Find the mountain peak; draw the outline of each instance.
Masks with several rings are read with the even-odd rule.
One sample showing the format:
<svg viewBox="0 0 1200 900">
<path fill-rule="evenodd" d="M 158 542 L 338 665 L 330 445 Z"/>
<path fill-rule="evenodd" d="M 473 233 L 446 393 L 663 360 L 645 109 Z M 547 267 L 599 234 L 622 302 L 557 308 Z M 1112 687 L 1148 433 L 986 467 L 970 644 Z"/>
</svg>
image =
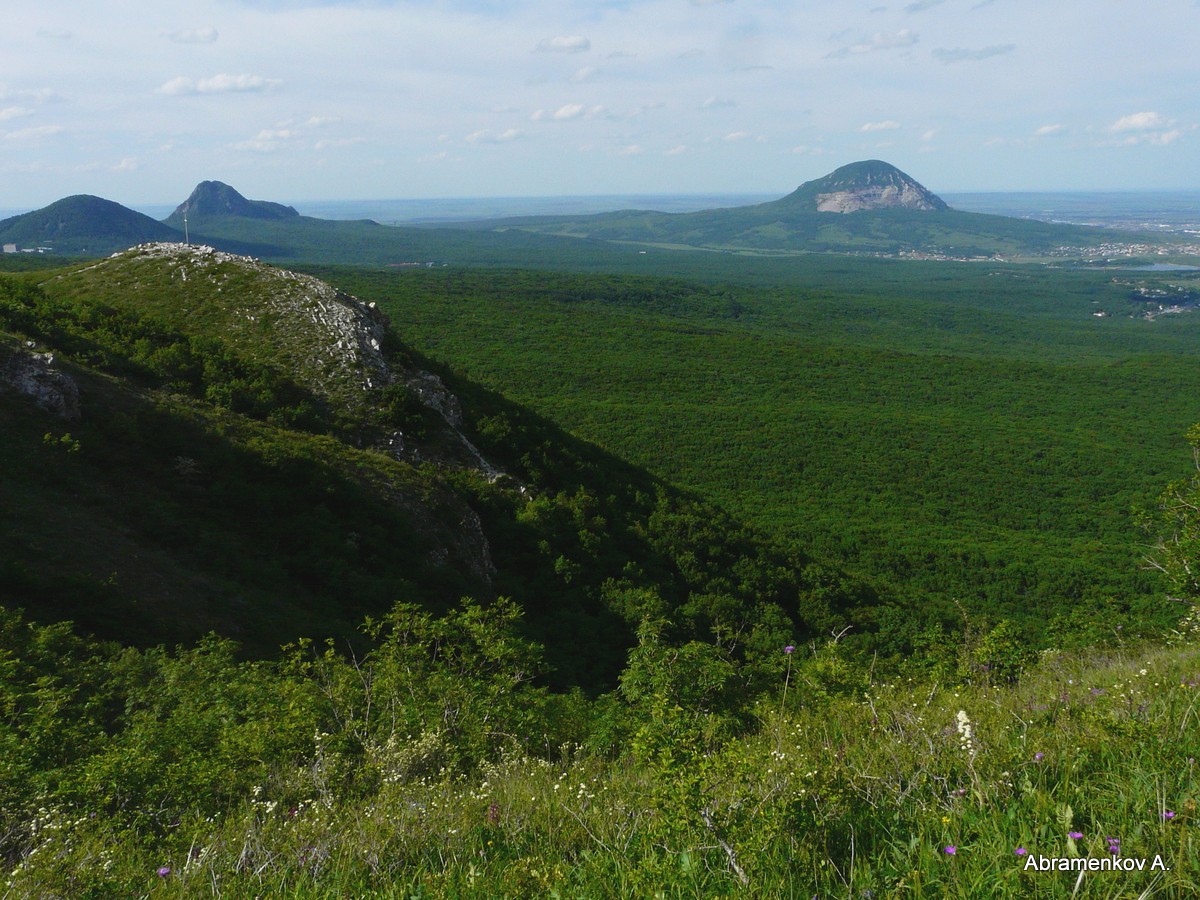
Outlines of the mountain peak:
<svg viewBox="0 0 1200 900">
<path fill-rule="evenodd" d="M 285 219 L 299 216 L 298 211 L 292 207 L 268 201 L 249 200 L 232 187 L 219 181 L 202 181 L 193 191 L 187 200 L 178 206 L 166 222 L 180 228 L 184 214 L 195 220 L 214 217 L 238 217 L 260 219 Z"/>
<path fill-rule="evenodd" d="M 147 241 L 175 240 L 179 237 L 174 230 L 164 224 L 115 202 L 91 195 L 73 195 L 59 200 L 41 209 L 0 221 L 0 237 L 5 242 L 28 248 L 49 244 L 58 253 L 80 253 L 105 254 Z"/>
<path fill-rule="evenodd" d="M 908 175 L 889 163 L 879 160 L 865 160 L 842 166 L 822 178 L 805 183 L 783 200 L 791 204 L 804 205 L 819 212 L 849 213 L 866 210 L 899 209 L 930 211 L 944 210 L 948 208 L 945 202 Z"/>
</svg>

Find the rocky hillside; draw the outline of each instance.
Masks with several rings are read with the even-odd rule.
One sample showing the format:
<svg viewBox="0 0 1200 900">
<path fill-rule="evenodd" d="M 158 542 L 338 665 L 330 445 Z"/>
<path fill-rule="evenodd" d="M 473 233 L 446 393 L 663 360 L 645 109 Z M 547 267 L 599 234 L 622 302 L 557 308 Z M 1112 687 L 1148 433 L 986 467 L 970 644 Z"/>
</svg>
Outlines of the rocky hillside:
<svg viewBox="0 0 1200 900">
<path fill-rule="evenodd" d="M 404 599 L 438 611 L 462 598 L 514 597 L 523 605 L 530 636 L 546 645 L 558 684 L 610 685 L 644 615 L 671 616 L 680 634 L 707 638 L 716 613 L 704 597 L 727 597 L 720 626 L 773 643 L 793 635 L 824 625 L 830 603 L 849 603 L 857 588 L 831 588 L 828 572 L 811 584 L 807 561 L 770 545 L 726 515 L 577 440 L 523 409 L 412 354 L 375 309 L 317 279 L 204 247 L 151 243 L 67 271 L 0 277 L 0 495 L 0 605 L 20 607 L 43 622 L 69 618 L 96 635 L 139 644 L 193 639 L 210 630 L 233 636 L 258 653 L 304 634 L 353 638 L 358 623 Z"/>
<path fill-rule="evenodd" d="M 58 295 L 80 297 L 116 287 L 137 297 L 139 308 L 187 333 L 197 335 L 218 333 L 241 353 L 287 372 L 295 381 L 325 401 L 361 413 L 371 401 L 373 391 L 390 383 L 393 377 L 381 349 L 386 330 L 383 316 L 371 307 L 317 279 L 266 264 L 256 259 L 180 242 L 142 244 L 97 263 L 56 277 L 47 287 Z"/>
<path fill-rule="evenodd" d="M 822 178 L 804 184 L 781 202 L 809 208 L 819 212 L 849 213 L 865 211 L 892 210 L 938 211 L 949 209 L 943 200 L 896 167 L 880 160 L 868 160 L 843 166 Z"/>
</svg>

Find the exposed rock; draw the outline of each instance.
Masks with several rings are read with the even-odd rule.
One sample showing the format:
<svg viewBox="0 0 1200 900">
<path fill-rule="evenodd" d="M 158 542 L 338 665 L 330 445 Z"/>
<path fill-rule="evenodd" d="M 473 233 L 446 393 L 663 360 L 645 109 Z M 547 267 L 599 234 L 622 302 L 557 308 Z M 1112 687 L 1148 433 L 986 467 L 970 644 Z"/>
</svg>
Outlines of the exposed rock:
<svg viewBox="0 0 1200 900">
<path fill-rule="evenodd" d="M 390 384 L 394 378 L 382 351 L 386 330 L 386 319 L 374 306 L 342 292 L 318 278 L 271 266 L 253 258 L 225 252 L 208 246 L 173 243 L 149 243 L 112 256 L 124 262 L 160 258 L 172 261 L 171 277 L 179 280 L 181 302 L 187 298 L 189 289 L 205 282 L 217 285 L 219 293 L 237 270 L 239 274 L 252 276 L 258 284 L 249 288 L 243 280 L 238 293 L 225 299 L 230 316 L 224 332 L 233 343 L 257 354 L 266 335 L 275 348 L 275 352 L 299 383 L 325 399 L 352 409 L 368 406 L 368 392 Z M 203 297 L 203 287 L 196 294 Z"/>
<path fill-rule="evenodd" d="M 874 210 L 901 209 L 925 211 L 940 211 L 948 208 L 944 201 L 908 175 L 892 165 L 879 160 L 866 160 L 841 167 L 820 179 L 807 182 L 790 195 L 777 203 L 824 212 L 845 213 Z"/>
<path fill-rule="evenodd" d="M 867 185 L 852 189 L 821 194 L 817 194 L 817 211 L 824 212 L 848 213 L 863 210 L 896 209 L 934 210 L 940 208 L 931 201 L 927 192 L 918 185 L 902 184 L 887 184 L 883 185 Z"/>
<path fill-rule="evenodd" d="M 77 421 L 80 417 L 79 389 L 74 379 L 54 367 L 55 357 L 51 352 L 41 353 L 28 349 L 17 349 L 8 351 L 0 347 L 0 387 L 10 388 L 32 398 L 40 408 L 69 421 Z"/>
<path fill-rule="evenodd" d="M 438 453 L 433 454 L 443 461 L 457 462 L 479 470 L 492 483 L 508 476 L 504 472 L 491 464 L 463 432 L 463 416 L 460 401 L 435 374 L 421 370 L 409 375 L 404 384 L 422 404 L 439 414 L 448 428 L 451 440 L 449 446 L 443 445 Z M 398 434 L 393 437 L 392 451 L 419 460 L 430 452 L 414 448 L 406 448 L 402 435 Z"/>
</svg>

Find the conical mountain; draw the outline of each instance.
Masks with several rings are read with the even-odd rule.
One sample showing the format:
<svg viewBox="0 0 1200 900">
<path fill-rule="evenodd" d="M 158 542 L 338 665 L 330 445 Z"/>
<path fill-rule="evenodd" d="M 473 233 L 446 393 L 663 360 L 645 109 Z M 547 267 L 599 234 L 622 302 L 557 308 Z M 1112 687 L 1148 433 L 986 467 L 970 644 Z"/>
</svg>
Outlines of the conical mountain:
<svg viewBox="0 0 1200 900">
<path fill-rule="evenodd" d="M 778 205 L 820 212 L 848 213 L 867 210 L 898 209 L 929 211 L 939 211 L 949 209 L 945 202 L 910 176 L 891 164 L 878 160 L 865 160 L 842 166 L 824 177 L 805 183 L 792 193 L 778 201 Z"/>
<path fill-rule="evenodd" d="M 193 223 L 206 218 L 231 217 L 272 220 L 278 220 L 298 217 L 299 213 L 295 208 L 274 202 L 248 199 L 231 186 L 218 181 L 202 181 L 191 194 L 165 221 L 169 225 L 182 229 L 185 214 Z"/>
<path fill-rule="evenodd" d="M 59 200 L 41 209 L 0 221 L 0 241 L 24 248 L 47 246 L 60 253 L 79 253 L 106 254 L 148 241 L 172 241 L 180 239 L 181 235 L 167 225 L 115 202 L 91 195 L 74 195 Z"/>
</svg>

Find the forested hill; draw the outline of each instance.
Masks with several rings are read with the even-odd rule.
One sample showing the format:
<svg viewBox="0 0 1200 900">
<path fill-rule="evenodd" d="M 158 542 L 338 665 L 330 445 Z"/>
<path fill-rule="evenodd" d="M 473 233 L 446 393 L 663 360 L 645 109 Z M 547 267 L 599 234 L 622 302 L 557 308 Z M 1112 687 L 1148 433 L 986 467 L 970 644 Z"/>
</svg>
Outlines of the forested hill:
<svg viewBox="0 0 1200 900">
<path fill-rule="evenodd" d="M 55 253 L 100 256 L 143 242 L 181 239 L 182 235 L 167 225 L 111 201 L 88 195 L 78 195 L 65 198 L 39 210 L 0 221 L 0 243 L 14 244 L 21 248 L 46 248 Z"/>
<path fill-rule="evenodd" d="M 5 515 L 0 532 L 4 600 L 45 621 L 69 618 L 98 635 L 139 644 L 192 639 L 213 629 L 263 654 L 298 636 L 352 635 L 365 616 L 381 614 L 399 599 L 445 610 L 462 596 L 514 598 L 525 610 L 529 634 L 545 643 L 555 682 L 597 689 L 613 683 L 639 622 L 648 617 L 668 622 L 679 636 L 725 634 L 746 660 L 797 634 L 823 633 L 869 599 L 869 593 L 758 536 L 715 508 L 566 434 L 544 419 L 429 362 L 405 346 L 376 309 L 311 278 L 199 246 L 150 245 L 71 271 L 0 277 L 0 355 Z"/>
<path fill-rule="evenodd" d="M 1077 258 L 1116 243 L 1159 244 L 1159 238 L 1074 225 L 1055 224 L 951 210 L 942 199 L 898 168 L 877 159 L 848 164 L 822 177 L 805 183 L 779 200 L 747 206 L 682 213 L 663 213 L 650 210 L 627 210 L 583 216 L 544 216 L 461 223 L 462 228 L 503 232 L 515 230 L 664 249 L 691 248 L 764 255 L 807 253 L 844 253 L 895 256 L 913 255 L 955 258 Z"/>
</svg>

